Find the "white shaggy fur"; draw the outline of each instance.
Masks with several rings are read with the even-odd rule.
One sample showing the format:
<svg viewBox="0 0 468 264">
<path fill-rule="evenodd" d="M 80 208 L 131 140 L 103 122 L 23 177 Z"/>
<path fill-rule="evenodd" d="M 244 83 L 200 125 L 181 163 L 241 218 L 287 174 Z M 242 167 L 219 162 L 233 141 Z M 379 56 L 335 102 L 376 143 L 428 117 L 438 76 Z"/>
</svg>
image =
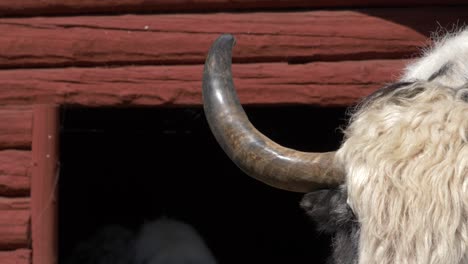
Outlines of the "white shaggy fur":
<svg viewBox="0 0 468 264">
<path fill-rule="evenodd" d="M 445 86 L 454 87 L 459 87 L 465 85 L 468 81 L 468 30 L 464 29 L 453 33 L 447 33 L 441 37 L 433 37 L 436 38 L 434 46 L 426 50 L 425 54 L 422 58 L 407 66 L 401 81 L 428 80 L 431 76 L 445 65 L 449 64 L 450 68 L 448 73 L 444 74 L 442 78 L 438 78 L 437 82 Z"/>
<path fill-rule="evenodd" d="M 407 86 L 390 92 L 365 103 L 352 118 L 349 126 L 345 132 L 346 139 L 337 154 L 337 159 L 347 172 L 347 182 L 349 202 L 361 225 L 359 256 L 359 264 L 468 264 L 468 104 L 466 100 L 468 68 L 468 31 L 463 31 L 441 41 L 420 60 L 409 66 L 402 80 L 415 82 Z M 447 63 L 452 65 L 447 72 L 433 81 L 427 81 L 431 76 Z"/>
</svg>

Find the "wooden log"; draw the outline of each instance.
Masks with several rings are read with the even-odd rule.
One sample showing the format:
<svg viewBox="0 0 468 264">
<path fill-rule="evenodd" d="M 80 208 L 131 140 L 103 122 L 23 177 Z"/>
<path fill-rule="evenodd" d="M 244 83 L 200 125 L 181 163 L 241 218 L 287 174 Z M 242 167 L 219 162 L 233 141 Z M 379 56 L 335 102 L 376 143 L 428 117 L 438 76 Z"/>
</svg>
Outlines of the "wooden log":
<svg viewBox="0 0 468 264">
<path fill-rule="evenodd" d="M 75 0 L 59 1 L 61 0 L 24 0 L 20 1 L 12 0 L 4 0 L 0 2 L 0 15 L 4 16 L 49 15 L 79 14 L 100 13 L 139 13 L 177 11 L 216 11 L 239 10 L 275 9 L 296 8 L 358 7 L 399 7 L 437 5 L 445 5 L 466 4 L 465 0 L 396 0 L 392 1 L 384 0 L 351 0 L 347 1 L 337 0 L 322 0 L 318 1 L 296 0 L 185 0 L 116 0 L 112 1 L 84 0 L 79 1 Z"/>
<path fill-rule="evenodd" d="M 0 195 L 3 196 L 15 197 L 22 196 L 28 196 L 30 192 L 30 178 L 32 162 L 31 159 L 31 151 L 11 150 L 0 151 Z M 0 202 L 0 210 L 2 209 L 2 205 Z"/>
<path fill-rule="evenodd" d="M 24 149 L 31 149 L 32 127 L 32 110 L 30 106 L 24 105 L 26 106 L 6 106 L 0 107 L 0 149 L 13 149 L 17 148 Z M 2 88 L 2 94 L 3 91 L 8 92 Z"/>
<path fill-rule="evenodd" d="M 0 93 L 0 104 L 16 104 L 53 103 L 64 105 L 76 105 L 90 107 L 106 106 L 121 107 L 146 106 L 194 106 L 201 105 L 201 82 L 203 65 L 191 66 L 147 66 L 112 68 L 79 68 L 0 71 L 0 79 L 5 92 Z M 314 63 L 289 65 L 285 63 L 241 64 L 233 65 L 234 80 L 239 92 L 240 99 L 243 104 L 259 105 L 276 104 L 302 104 L 326 106 L 346 106 L 354 103 L 362 97 L 370 93 L 384 84 L 396 80 L 406 60 L 372 60 L 370 61 L 353 61 Z"/>
<path fill-rule="evenodd" d="M 31 188 L 31 220 L 32 230 L 33 264 L 57 264 L 58 260 L 58 201 L 57 197 L 58 193 L 59 152 L 59 110 L 57 106 L 53 105 L 36 105 L 34 109 L 33 139 L 32 154 L 33 166 Z"/>
<path fill-rule="evenodd" d="M 0 250 L 6 250 L 29 247 L 30 243 L 30 226 L 31 215 L 29 203 L 29 198 L 0 198 Z"/>
<path fill-rule="evenodd" d="M 29 210 L 30 208 L 30 199 L 29 197 L 11 198 L 4 197 L 0 197 L 0 212 L 6 210 Z"/>
<path fill-rule="evenodd" d="M 8 251 L 0 251 L 0 263 L 5 264 L 31 264 L 31 250 L 29 249 L 16 249 L 18 250 Z"/>
<path fill-rule="evenodd" d="M 237 37 L 238 43 L 234 50 L 234 62 L 265 62 L 284 61 L 291 62 L 326 61 L 400 58 L 415 55 L 423 45 L 427 44 L 427 35 L 441 25 L 468 22 L 468 6 L 455 8 L 426 8 L 384 9 L 352 11 L 328 11 L 265 13 L 249 13 L 229 14 L 225 13 L 201 14 L 101 16 L 13 18 L 0 19 L 0 29 L 3 33 L 0 42 L 0 68 L 39 67 L 132 65 L 153 64 L 157 65 L 178 64 L 203 64 L 207 51 L 212 43 L 221 33 L 228 32 L 232 33 Z"/>
</svg>

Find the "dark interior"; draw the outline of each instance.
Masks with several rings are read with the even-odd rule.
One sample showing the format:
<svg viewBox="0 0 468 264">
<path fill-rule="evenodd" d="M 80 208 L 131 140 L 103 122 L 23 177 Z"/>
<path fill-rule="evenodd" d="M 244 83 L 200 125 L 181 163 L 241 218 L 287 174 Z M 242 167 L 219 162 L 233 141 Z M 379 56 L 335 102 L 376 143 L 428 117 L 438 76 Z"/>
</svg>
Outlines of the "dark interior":
<svg viewBox="0 0 468 264">
<path fill-rule="evenodd" d="M 330 252 L 330 237 L 315 231 L 314 225 L 305 215 L 299 206 L 302 194 L 294 193 L 275 189 L 248 177 L 231 162 L 217 144 L 207 125 L 202 108 L 181 108 L 89 109 L 68 107 L 61 110 L 61 168 L 59 180 L 59 228 L 60 264 L 64 262 L 76 244 L 92 235 L 100 227 L 111 224 L 117 224 L 136 230 L 143 222 L 165 216 L 184 221 L 197 229 L 220 264 L 241 263 L 324 263 Z M 305 151 L 329 151 L 337 148 L 342 138 L 340 129 L 345 123 L 345 108 L 319 108 L 304 106 L 284 106 L 280 107 L 249 107 L 245 109 L 252 123 L 267 136 L 285 146 Z"/>
</svg>

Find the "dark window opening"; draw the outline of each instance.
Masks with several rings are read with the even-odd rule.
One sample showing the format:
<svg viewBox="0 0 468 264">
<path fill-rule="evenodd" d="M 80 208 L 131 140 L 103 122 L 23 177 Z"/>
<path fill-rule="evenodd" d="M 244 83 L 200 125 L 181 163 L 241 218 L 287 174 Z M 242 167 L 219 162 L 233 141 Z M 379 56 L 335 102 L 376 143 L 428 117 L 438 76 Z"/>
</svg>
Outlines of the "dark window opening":
<svg viewBox="0 0 468 264">
<path fill-rule="evenodd" d="M 242 263 L 324 263 L 330 252 L 330 237 L 315 231 L 315 227 L 298 205 L 302 195 L 275 189 L 246 176 L 230 161 L 218 145 L 210 131 L 201 107 L 189 108 L 171 108 L 103 109 L 63 108 L 61 112 L 61 170 L 59 180 L 59 261 L 64 264 L 76 245 L 106 225 L 117 224 L 135 231 L 145 222 L 164 216 L 183 221 L 193 226 L 200 233 L 219 264 Z M 282 145 L 304 151 L 327 151 L 337 149 L 343 137 L 339 128 L 344 125 L 345 108 L 320 108 L 301 106 L 282 107 L 250 107 L 246 109 L 250 119 L 259 130 Z"/>
</svg>

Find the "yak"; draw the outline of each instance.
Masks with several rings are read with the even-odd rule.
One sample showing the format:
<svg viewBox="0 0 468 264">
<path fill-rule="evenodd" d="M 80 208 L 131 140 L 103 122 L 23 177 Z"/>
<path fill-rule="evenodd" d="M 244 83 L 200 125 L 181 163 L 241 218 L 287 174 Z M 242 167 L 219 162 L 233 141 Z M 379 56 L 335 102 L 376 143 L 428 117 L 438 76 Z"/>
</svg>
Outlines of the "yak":
<svg viewBox="0 0 468 264">
<path fill-rule="evenodd" d="M 100 229 L 88 239 L 84 240 L 75 247 L 66 261 L 65 264 L 216 264 L 217 261 L 201 235 L 193 226 L 188 223 L 168 217 L 161 217 L 154 220 L 145 222 L 137 232 L 122 226 L 114 224 L 105 226 Z"/>
<path fill-rule="evenodd" d="M 303 152 L 281 146 L 258 131 L 248 119 L 237 97 L 231 71 L 232 49 L 236 42 L 231 34 L 223 34 L 212 44 L 205 62 L 202 87 L 204 111 L 211 130 L 221 147 L 237 166 L 248 175 L 269 185 L 285 190 L 306 193 L 300 204 L 321 230 L 332 234 L 333 250 L 329 263 L 342 264 L 468 264 L 468 28 L 442 36 L 420 57 L 406 67 L 401 78 L 394 83 L 386 85 L 363 99 L 351 110 L 341 146 L 337 151 L 321 153 Z"/>
</svg>

